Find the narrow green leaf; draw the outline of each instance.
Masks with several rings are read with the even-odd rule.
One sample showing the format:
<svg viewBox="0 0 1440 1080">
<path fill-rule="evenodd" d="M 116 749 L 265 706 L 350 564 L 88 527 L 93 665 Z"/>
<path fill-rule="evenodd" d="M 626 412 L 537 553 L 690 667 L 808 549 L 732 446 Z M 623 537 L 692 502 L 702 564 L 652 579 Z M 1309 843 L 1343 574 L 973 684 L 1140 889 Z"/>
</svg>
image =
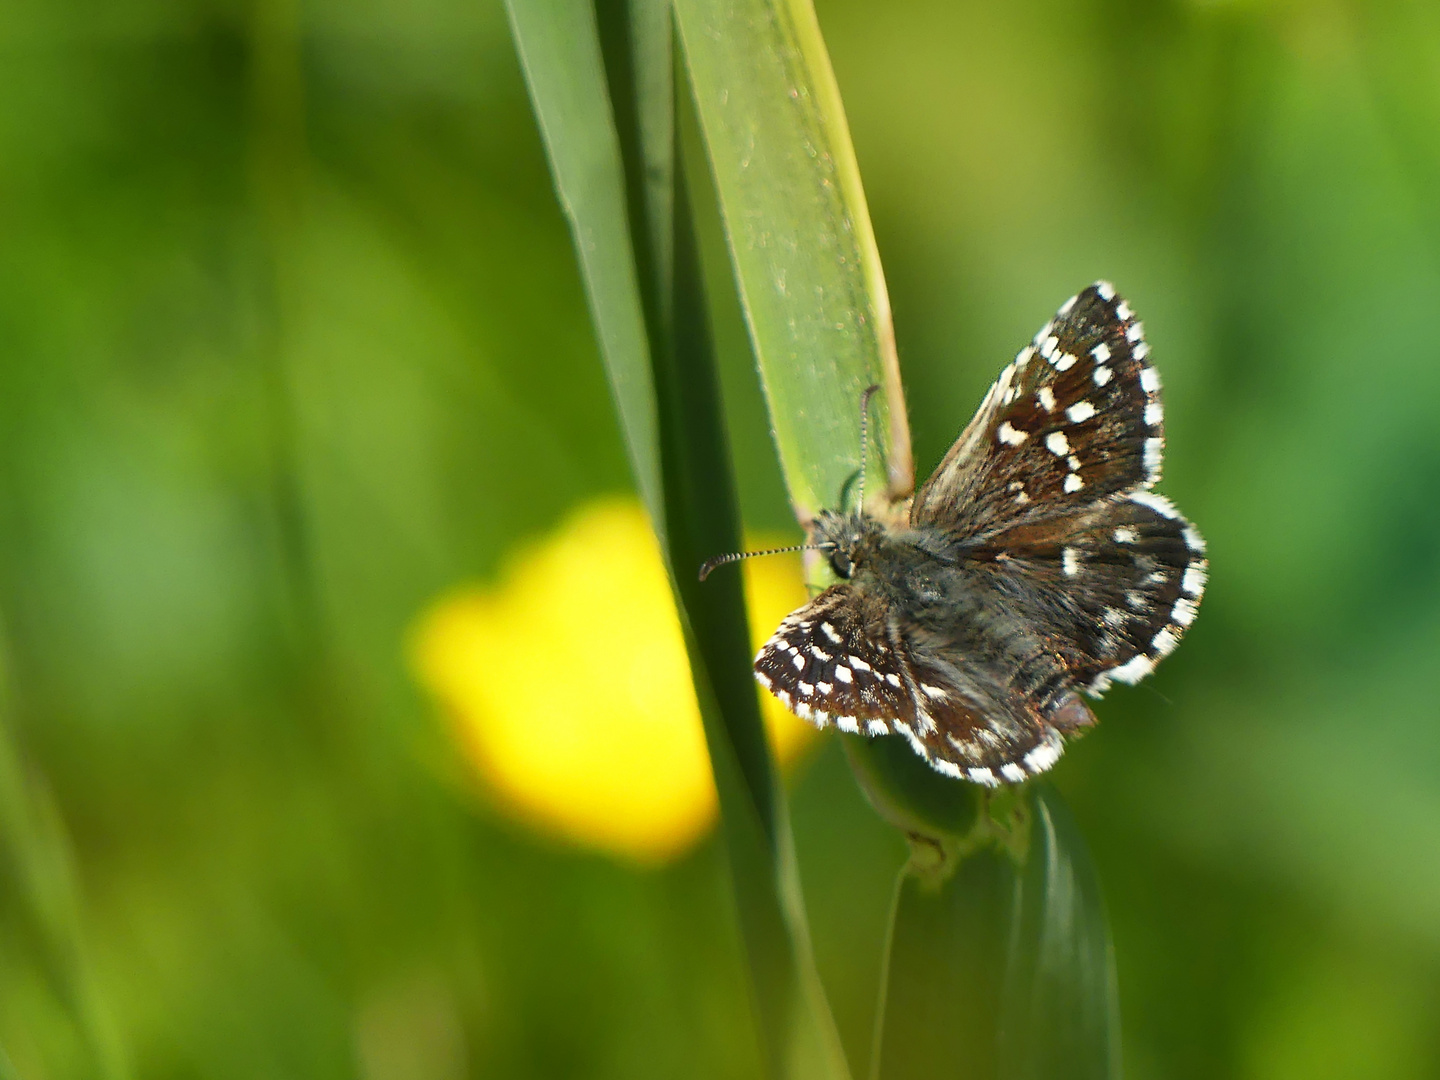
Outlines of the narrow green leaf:
<svg viewBox="0 0 1440 1080">
<path fill-rule="evenodd" d="M 871 407 L 886 455 L 872 455 L 867 491 L 878 496 L 887 489 L 897 497 L 911 490 L 913 471 L 887 296 L 857 166 L 837 88 L 810 0 L 676 0 L 675 8 L 696 103 L 725 220 L 742 301 L 762 376 L 782 465 L 796 511 L 804 522 L 822 507 L 834 505 L 860 462 L 858 403 L 867 385 L 882 385 Z"/>
<path fill-rule="evenodd" d="M 1099 881 L 1078 827 L 1056 791 L 1041 783 L 1032 794 L 1033 822 L 1012 916 L 1000 1034 L 1001 1076 L 1009 1080 L 1112 1080 L 1120 1075 L 1118 999 L 1112 945 Z"/>
<path fill-rule="evenodd" d="M 783 800 L 767 745 L 748 662 L 748 634 L 739 576 L 725 575 L 700 587 L 695 574 L 704 557 L 739 546 L 740 531 L 704 298 L 683 183 L 675 158 L 671 38 L 668 9 L 652 0 L 605 0 L 597 16 L 589 6 L 542 0 L 510 0 L 511 20 L 563 206 L 571 222 L 592 310 L 637 479 L 661 539 L 677 600 L 719 796 L 722 824 L 749 963 L 762 1053 L 770 1076 L 840 1080 L 849 1074 L 813 966 Z"/>
<path fill-rule="evenodd" d="M 870 404 L 874 437 L 867 460 L 866 495 L 873 509 L 883 513 L 913 487 L 913 465 L 887 291 L 839 92 L 810 0 L 675 0 L 676 16 L 745 312 L 791 501 L 802 524 L 849 495 L 861 458 L 859 406 L 867 386 L 882 387 Z M 828 584 L 825 562 L 811 559 L 808 572 L 812 585 Z M 882 749 L 862 742 L 849 751 L 853 766 Z M 889 766 L 882 759 L 874 765 L 883 774 Z"/>
<path fill-rule="evenodd" d="M 631 238 L 625 178 L 616 126 L 612 115 L 594 11 L 590 4 L 563 0 L 508 0 L 507 8 L 529 91 L 547 152 L 559 201 L 572 231 L 589 302 L 636 482 L 663 545 L 664 521 L 657 411 L 644 313 Z"/>
<path fill-rule="evenodd" d="M 1058 795 L 1039 782 L 1023 790 L 986 797 L 989 805 L 969 836 L 950 849 L 951 858 L 936 860 L 933 838 L 919 840 L 898 884 L 872 1063 L 873 1080 L 920 1080 L 948 1076 L 979 1080 L 1113 1080 L 1119 1076 L 1118 1011 L 1108 925 L 1096 875 L 1080 835 Z"/>
<path fill-rule="evenodd" d="M 809 0 L 674 0 L 744 307 L 793 504 L 803 523 L 821 506 L 835 506 L 860 457 L 857 405 L 864 387 L 878 382 L 885 390 L 876 404 L 888 437 L 886 470 L 892 499 L 909 491 L 913 477 L 885 290 L 839 96 Z M 898 738 L 852 739 L 845 746 L 857 778 L 879 812 L 911 837 L 913 854 L 897 889 L 872 1065 L 876 1077 L 1110 1077 L 1115 1071 L 1115 1006 L 1108 931 L 1092 866 L 1056 795 L 1031 791 L 980 797 L 973 787 L 935 776 Z M 818 583 L 826 573 L 818 560 L 810 568 Z"/>
<path fill-rule="evenodd" d="M 1015 873 L 1013 862 L 995 846 L 985 846 L 960 862 L 948 878 L 909 867 L 900 875 L 892 917 L 870 1074 L 876 1080 L 937 1080 L 944 1077 L 991 1080 L 999 1075 L 997 1037 Z M 929 868 L 930 852 L 922 856 Z"/>
</svg>

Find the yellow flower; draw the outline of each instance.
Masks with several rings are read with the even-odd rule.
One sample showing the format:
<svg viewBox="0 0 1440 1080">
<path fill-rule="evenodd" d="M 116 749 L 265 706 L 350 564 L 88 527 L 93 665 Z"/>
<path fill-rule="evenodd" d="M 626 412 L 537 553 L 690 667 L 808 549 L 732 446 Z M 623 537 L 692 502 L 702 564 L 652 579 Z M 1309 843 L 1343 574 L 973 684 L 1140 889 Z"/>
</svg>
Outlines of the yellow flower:
<svg viewBox="0 0 1440 1080">
<path fill-rule="evenodd" d="M 580 508 L 550 536 L 517 552 L 495 588 L 468 588 L 441 598 L 420 618 L 412 638 L 412 658 L 420 680 L 452 717 L 461 746 L 498 805 L 517 820 L 570 842 L 645 863 L 662 862 L 686 850 L 713 825 L 717 801 L 678 619 L 655 538 L 643 509 L 633 500 L 608 499 Z M 797 557 L 777 556 L 743 563 L 755 648 L 805 596 Z M 765 720 L 777 758 L 786 763 L 801 749 L 812 730 L 763 693 Z"/>
</svg>

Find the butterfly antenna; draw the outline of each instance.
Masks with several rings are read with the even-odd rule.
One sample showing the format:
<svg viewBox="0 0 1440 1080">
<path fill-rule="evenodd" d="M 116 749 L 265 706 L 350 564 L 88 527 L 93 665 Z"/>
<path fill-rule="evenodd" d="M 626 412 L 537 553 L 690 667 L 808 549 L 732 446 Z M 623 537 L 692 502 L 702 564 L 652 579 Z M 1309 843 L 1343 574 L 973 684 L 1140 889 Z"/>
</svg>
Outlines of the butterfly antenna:
<svg viewBox="0 0 1440 1080">
<path fill-rule="evenodd" d="M 863 511 L 864 507 L 864 494 L 867 466 L 868 444 L 868 409 L 871 398 L 881 387 L 877 384 L 871 384 L 862 395 L 860 413 L 860 431 L 861 439 L 858 508 Z"/>
<path fill-rule="evenodd" d="M 809 550 L 822 550 L 832 545 L 804 544 L 750 552 L 732 553 L 717 556 L 705 562 L 699 570 L 699 580 L 703 582 L 713 570 L 722 565 L 755 557 Z"/>
</svg>

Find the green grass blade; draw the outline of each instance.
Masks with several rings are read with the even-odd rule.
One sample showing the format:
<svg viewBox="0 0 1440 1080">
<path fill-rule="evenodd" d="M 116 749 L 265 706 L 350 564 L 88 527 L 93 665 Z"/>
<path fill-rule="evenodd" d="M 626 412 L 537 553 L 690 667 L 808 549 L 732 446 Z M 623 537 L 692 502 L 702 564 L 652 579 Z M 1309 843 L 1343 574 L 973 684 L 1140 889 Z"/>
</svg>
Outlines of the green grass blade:
<svg viewBox="0 0 1440 1080">
<path fill-rule="evenodd" d="M 610 103 L 594 11 L 590 5 L 556 0 L 507 0 L 507 10 L 561 206 L 572 231 L 588 299 L 637 486 L 663 544 L 664 534 L 663 500 L 657 412 L 645 318 L 630 229 L 628 201 L 619 139 Z"/>
<path fill-rule="evenodd" d="M 884 388 L 872 404 L 876 432 L 886 434 L 884 459 L 872 454 L 868 492 L 883 492 L 886 466 L 890 491 L 908 493 L 913 473 L 887 296 L 857 166 L 834 77 L 809 0 L 676 0 L 675 8 L 696 103 L 725 220 L 743 306 L 763 380 L 780 457 L 793 503 L 803 521 L 823 506 L 833 505 L 859 462 L 858 404 L 864 388 L 875 383 Z"/>
<path fill-rule="evenodd" d="M 874 1080 L 917 1080 L 947 1074 L 982 1080 L 1113 1080 L 1120 1075 L 1115 975 L 1108 925 L 1096 874 L 1078 830 L 1057 794 L 1041 782 L 1021 792 L 999 793 L 968 836 L 957 840 L 953 833 L 912 838 L 913 857 L 900 876 L 887 951 L 871 1074 Z"/>
<path fill-rule="evenodd" d="M 909 491 L 913 477 L 885 288 L 835 81 L 809 0 L 676 0 L 677 17 L 744 307 L 768 401 L 781 462 L 797 514 L 803 522 L 822 506 L 835 506 L 860 457 L 857 405 L 864 387 L 876 382 L 884 388 L 874 408 L 888 439 L 885 469 L 872 468 L 869 490 L 885 475 L 893 495 Z M 1114 1060 L 1115 1009 L 1107 924 L 1085 847 L 1053 793 L 1001 794 L 982 815 L 976 789 L 938 777 L 894 739 L 846 739 L 846 750 L 858 779 L 879 812 L 911 836 L 914 854 L 898 887 L 877 1024 L 876 1076 L 907 1078 L 956 1073 L 979 1076 L 1108 1076 Z M 1005 805 L 1032 827 L 998 827 L 990 814 Z M 1066 1009 L 1079 1010 L 1073 1024 L 1046 1029 L 1047 1019 Z"/>
<path fill-rule="evenodd" d="M 911 865 L 900 875 L 892 917 L 871 1067 L 872 1080 L 925 1080 L 946 1076 L 991 1080 L 999 1076 L 997 1038 L 1010 917 L 1016 870 L 1009 857 L 995 846 L 984 846 L 956 864 L 948 876 L 932 872 L 929 851 L 917 851 L 925 870 Z"/>
<path fill-rule="evenodd" d="M 1118 1001 L 1112 944 L 1098 878 L 1077 825 L 1055 790 L 1041 783 L 1032 794 L 1033 819 L 1026 858 L 1015 900 L 1000 1029 L 1001 1076 L 1009 1080 L 1112 1080 L 1120 1075 Z"/>
<path fill-rule="evenodd" d="M 510 0 L 511 20 L 563 207 L 571 223 L 589 299 L 639 487 L 662 540 L 678 604 L 719 796 L 722 823 L 754 992 L 760 1047 L 771 1076 L 839 1080 L 848 1074 L 813 967 L 783 800 L 767 744 L 749 669 L 747 624 L 738 575 L 720 575 L 701 588 L 694 574 L 706 556 L 739 547 L 740 531 L 698 260 L 675 156 L 671 39 L 668 10 L 650 0 L 604 4 L 596 15 L 588 6 Z"/>
</svg>

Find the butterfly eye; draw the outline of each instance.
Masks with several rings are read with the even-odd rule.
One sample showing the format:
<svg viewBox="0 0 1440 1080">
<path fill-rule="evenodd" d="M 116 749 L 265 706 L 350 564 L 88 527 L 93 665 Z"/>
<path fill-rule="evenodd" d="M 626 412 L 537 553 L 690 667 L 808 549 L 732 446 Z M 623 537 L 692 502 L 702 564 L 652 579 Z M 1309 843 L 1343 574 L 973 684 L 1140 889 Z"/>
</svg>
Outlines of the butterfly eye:
<svg viewBox="0 0 1440 1080">
<path fill-rule="evenodd" d="M 853 563 L 846 552 L 838 548 L 830 555 L 830 562 L 835 573 L 842 578 L 848 579 L 851 575 L 853 570 Z"/>
</svg>

